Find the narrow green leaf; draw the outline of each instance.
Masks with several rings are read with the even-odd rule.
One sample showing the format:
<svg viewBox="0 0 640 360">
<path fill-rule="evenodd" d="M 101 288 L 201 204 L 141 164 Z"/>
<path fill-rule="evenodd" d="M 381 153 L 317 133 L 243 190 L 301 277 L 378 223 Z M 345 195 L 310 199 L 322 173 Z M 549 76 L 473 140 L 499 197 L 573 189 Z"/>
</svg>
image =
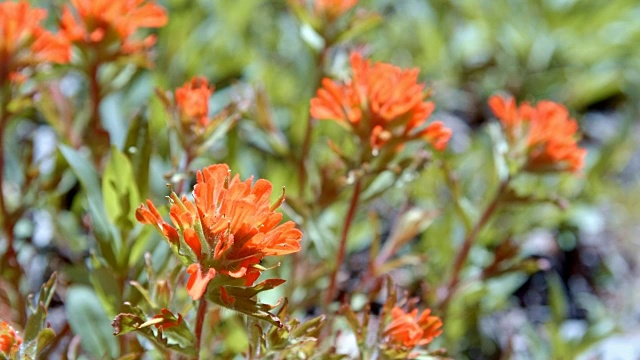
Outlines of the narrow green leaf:
<svg viewBox="0 0 640 360">
<path fill-rule="evenodd" d="M 39 302 L 36 312 L 29 317 L 26 324 L 24 332 L 24 336 L 23 340 L 26 344 L 37 338 L 40 331 L 44 328 L 47 311 L 45 307 Z"/>
<path fill-rule="evenodd" d="M 136 222 L 135 217 L 135 208 L 141 203 L 132 166 L 128 158 L 114 146 L 112 146 L 110 160 L 103 174 L 102 185 L 102 192 L 107 215 L 112 223 L 122 230 L 131 230 Z"/>
<path fill-rule="evenodd" d="M 65 307 L 69 324 L 74 333 L 80 336 L 81 344 L 84 350 L 96 358 L 116 358 L 118 355 L 118 344 L 112 333 L 109 319 L 101 305 L 100 301 L 96 295 L 90 288 L 82 286 L 71 286 L 67 291 Z"/>
<path fill-rule="evenodd" d="M 37 355 L 50 344 L 52 343 L 55 338 L 56 335 L 54 331 L 50 328 L 44 328 L 38 335 L 36 341 L 36 352 L 35 354 L 37 358 Z"/>
<path fill-rule="evenodd" d="M 65 145 L 60 145 L 60 151 L 78 180 L 84 189 L 87 195 L 89 211 L 91 215 L 93 228 L 93 232 L 97 240 L 100 253 L 113 268 L 117 268 L 116 255 L 121 246 L 121 241 L 115 230 L 108 220 L 107 214 L 104 206 L 98 173 L 92 164 L 74 149 Z"/>
<path fill-rule="evenodd" d="M 562 324 L 565 320 L 567 316 L 568 310 L 568 305 L 567 300 L 563 286 L 557 274 L 550 274 L 546 276 L 548 284 L 549 289 L 548 293 L 549 303 L 553 321 L 556 325 Z"/>
<path fill-rule="evenodd" d="M 143 197 L 147 194 L 149 182 L 149 164 L 151 156 L 151 141 L 149 129 L 149 123 L 146 117 L 141 113 L 132 120 L 123 151 L 127 155 L 130 160 L 134 175 L 134 180 L 137 186 L 139 194 Z"/>
</svg>

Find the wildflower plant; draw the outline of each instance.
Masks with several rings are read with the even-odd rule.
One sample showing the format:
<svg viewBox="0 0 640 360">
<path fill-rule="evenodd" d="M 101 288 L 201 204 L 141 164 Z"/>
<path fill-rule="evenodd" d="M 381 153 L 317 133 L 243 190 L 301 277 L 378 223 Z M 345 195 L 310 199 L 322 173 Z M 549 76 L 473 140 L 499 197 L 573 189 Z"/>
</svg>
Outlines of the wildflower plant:
<svg viewBox="0 0 640 360">
<path fill-rule="evenodd" d="M 536 36 L 521 73 L 513 71 L 525 43 L 510 53 L 500 46 L 466 48 L 466 36 L 493 38 L 501 33 L 489 23 L 477 27 L 462 17 L 480 12 L 460 4 L 339 0 L 292 0 L 285 2 L 162 2 L 151 0 L 71 0 L 49 4 L 46 10 L 26 1 L 0 2 L 0 353 L 2 358 L 297 359 L 527 358 L 541 350 L 544 358 L 575 358 L 618 329 L 602 298 L 615 297 L 607 283 L 624 256 L 595 245 L 603 235 L 624 232 L 624 215 L 612 220 L 599 210 L 604 198 L 620 193 L 606 209 L 633 208 L 632 162 L 635 122 L 622 119 L 609 140 L 593 120 L 601 106 L 621 117 L 633 113 L 634 90 L 604 99 L 609 90 L 553 92 L 564 84 L 534 87 L 528 70 L 541 77 L 567 60 L 553 52 L 564 45 L 547 46 L 557 35 Z M 580 321 L 583 337 L 567 336 L 567 322 Z M 635 57 L 618 58 L 612 51 L 610 63 L 625 64 Z M 446 35 L 451 23 L 469 32 Z M 516 12 L 500 15 L 500 21 L 512 22 Z M 417 25 L 423 11 L 434 17 Z M 508 8 L 505 1 L 499 0 L 494 10 Z"/>
</svg>

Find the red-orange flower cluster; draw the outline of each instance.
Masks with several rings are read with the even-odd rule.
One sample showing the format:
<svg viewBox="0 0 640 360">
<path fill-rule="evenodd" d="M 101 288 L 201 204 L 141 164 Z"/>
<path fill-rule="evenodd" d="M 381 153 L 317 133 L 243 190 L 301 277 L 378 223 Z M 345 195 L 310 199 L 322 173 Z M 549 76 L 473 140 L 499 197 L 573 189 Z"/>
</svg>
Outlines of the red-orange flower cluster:
<svg viewBox="0 0 640 360">
<path fill-rule="evenodd" d="M 434 122 L 424 126 L 435 107 L 433 103 L 425 100 L 424 85 L 417 82 L 418 68 L 406 70 L 386 63 L 372 63 L 363 59 L 359 53 L 353 53 L 350 60 L 353 72 L 353 79 L 341 85 L 327 78 L 323 79 L 322 86 L 317 92 L 317 96 L 311 100 L 310 112 L 313 117 L 320 120 L 335 120 L 350 127 L 360 138 L 369 140 L 372 149 L 378 149 L 387 144 L 400 145 L 404 142 L 416 139 L 426 139 L 438 150 L 444 150 L 452 132 L 440 122 Z"/>
<path fill-rule="evenodd" d="M 0 324 L 0 354 L 9 357 L 17 353 L 21 344 L 22 344 L 22 339 L 8 323 L 3 320 Z"/>
<path fill-rule="evenodd" d="M 530 171 L 566 171 L 577 172 L 583 167 L 586 150 L 578 147 L 576 136 L 578 125 L 576 121 L 570 117 L 568 110 L 563 105 L 548 101 L 542 101 L 533 106 L 526 102 L 517 107 L 514 99 L 497 96 L 492 96 L 489 100 L 489 104 L 493 112 L 500 121 L 506 133 L 509 143 L 514 146 L 524 145 L 527 158 L 524 169 Z"/>
<path fill-rule="evenodd" d="M 384 336 L 388 338 L 390 344 L 410 349 L 419 345 L 425 345 L 431 342 L 436 337 L 443 333 L 441 328 L 443 324 L 440 318 L 435 316 L 430 316 L 431 311 L 428 309 L 424 310 L 418 317 L 418 310 L 415 309 L 409 313 L 405 313 L 402 309 L 396 306 L 392 309 L 391 314 L 392 319 L 385 329 Z"/>
<path fill-rule="evenodd" d="M 314 0 L 314 7 L 317 14 L 320 14 L 331 20 L 338 18 L 340 16 L 349 10 L 357 4 L 358 0 Z"/>
<path fill-rule="evenodd" d="M 100 44 L 100 48 L 114 50 L 118 53 L 130 54 L 147 49 L 155 43 L 155 36 L 151 35 L 142 40 L 133 39 L 134 33 L 140 28 L 156 28 L 164 26 L 167 22 L 168 18 L 165 10 L 152 1 L 140 0 L 71 0 L 73 7 L 66 6 L 63 11 L 61 21 L 62 31 L 69 40 L 75 43 L 93 46 Z"/>
<path fill-rule="evenodd" d="M 188 123 L 192 123 L 194 119 L 199 125 L 204 127 L 209 124 L 210 120 L 208 115 L 209 111 L 209 100 L 214 90 L 214 86 L 208 84 L 207 79 L 203 77 L 194 77 L 192 80 L 176 90 L 175 95 L 176 103 L 179 109 L 182 120 Z"/>
<path fill-rule="evenodd" d="M 197 173 L 197 181 L 193 193 L 193 202 L 184 197 L 180 199 L 175 193 L 171 194 L 170 216 L 174 226 L 169 225 L 164 221 L 151 201 L 147 200 L 147 207 L 141 205 L 136 212 L 136 218 L 142 223 L 154 225 L 174 246 L 182 247 L 180 254 L 189 252 L 188 259 L 191 263 L 186 270 L 190 275 L 187 286 L 190 296 L 195 300 L 199 299 L 204 293 L 208 284 L 215 276 L 222 275 L 235 279 L 241 279 L 245 286 L 252 285 L 259 276 L 262 268 L 259 264 L 264 257 L 289 254 L 299 251 L 302 234 L 291 220 L 279 225 L 283 215 L 275 211 L 285 199 L 281 197 L 275 204 L 269 204 L 273 186 L 268 180 L 258 179 L 254 185 L 252 177 L 242 182 L 237 175 L 230 179 L 230 168 L 225 164 L 218 164 L 207 167 Z"/>
<path fill-rule="evenodd" d="M 69 44 L 64 37 L 52 34 L 40 25 L 41 21 L 46 18 L 46 10 L 38 8 L 33 8 L 25 1 L 14 2 L 8 1 L 0 4 L 0 83 L 9 78 L 14 80 L 20 78 L 18 72 L 26 67 L 49 62 L 58 63 L 65 63 L 69 61 L 71 53 Z"/>
</svg>

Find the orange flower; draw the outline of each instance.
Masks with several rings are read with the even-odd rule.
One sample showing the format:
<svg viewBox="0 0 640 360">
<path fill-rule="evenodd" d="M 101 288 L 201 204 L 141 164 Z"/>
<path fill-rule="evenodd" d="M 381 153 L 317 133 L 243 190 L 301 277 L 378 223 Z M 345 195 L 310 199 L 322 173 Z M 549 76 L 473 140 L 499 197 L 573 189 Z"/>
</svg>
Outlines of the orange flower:
<svg viewBox="0 0 640 360">
<path fill-rule="evenodd" d="M 389 143 L 400 145 L 404 142 L 416 139 L 428 140 L 438 150 L 444 150 L 452 132 L 440 122 L 433 122 L 426 126 L 425 124 L 435 107 L 433 103 L 425 100 L 424 85 L 417 82 L 418 68 L 406 70 L 386 63 L 371 63 L 362 59 L 361 54 L 353 53 L 350 60 L 353 72 L 352 79 L 341 85 L 327 78 L 322 80 L 322 86 L 317 92 L 317 96 L 311 100 L 310 114 L 318 120 L 335 120 L 352 129 L 361 139 L 369 141 L 372 149 L 376 150 Z"/>
<path fill-rule="evenodd" d="M 22 338 L 18 336 L 14 329 L 6 322 L 2 321 L 0 324 L 0 354 L 3 354 L 5 356 L 10 357 L 18 352 L 19 348 L 22 343 Z"/>
<path fill-rule="evenodd" d="M 190 276 L 187 286 L 189 293 L 194 300 L 199 299 L 204 293 L 208 284 L 214 277 L 222 275 L 232 279 L 241 279 L 245 286 L 252 285 L 264 269 L 259 264 L 264 257 L 289 254 L 299 251 L 302 234 L 291 220 L 279 225 L 283 215 L 275 211 L 284 200 L 284 195 L 275 204 L 269 204 L 273 186 L 269 181 L 261 179 L 252 184 L 252 177 L 242 182 L 237 175 L 230 179 L 230 168 L 225 164 L 218 164 L 207 167 L 197 173 L 197 183 L 194 187 L 193 202 L 184 197 L 180 199 L 175 192 L 171 194 L 170 216 L 175 228 L 164 222 L 151 202 L 147 201 L 147 208 L 143 205 L 136 210 L 136 217 L 141 223 L 154 225 L 171 243 L 182 247 L 179 256 L 186 257 L 186 262 L 191 263 L 186 270 Z"/>
<path fill-rule="evenodd" d="M 68 63 L 71 54 L 70 46 L 64 37 L 57 36 L 45 30 L 39 23 L 46 18 L 46 10 L 38 8 L 31 8 L 27 1 L 13 2 L 0 2 L 0 79 L 18 79 L 22 78 L 17 72 L 28 66 L 33 66 L 47 62 L 62 63 Z"/>
<path fill-rule="evenodd" d="M 152 1 L 140 0 L 71 0 L 73 8 L 66 6 L 63 10 L 61 21 L 62 30 L 68 39 L 73 42 L 92 46 L 100 44 L 105 50 L 116 44 L 117 54 L 130 54 L 147 49 L 155 43 L 155 37 L 151 35 L 142 40 L 135 40 L 131 38 L 139 28 L 158 28 L 167 24 L 168 18 L 165 10 Z"/>
<path fill-rule="evenodd" d="M 329 19 L 335 19 L 342 15 L 357 4 L 358 0 L 315 0 L 314 5 L 315 10 L 317 14 L 323 15 Z"/>
<path fill-rule="evenodd" d="M 443 326 L 441 319 L 435 316 L 430 316 L 431 310 L 426 308 L 418 318 L 418 309 L 415 309 L 409 313 L 405 313 L 402 309 L 396 306 L 392 309 L 391 314 L 392 320 L 385 329 L 384 336 L 388 338 L 390 344 L 409 349 L 419 345 L 425 345 L 429 343 L 436 337 L 442 333 L 441 327 Z"/>
<path fill-rule="evenodd" d="M 214 91 L 214 87 L 209 85 L 206 78 L 202 77 L 194 77 L 191 81 L 185 84 L 180 88 L 175 91 L 175 96 L 177 105 L 181 114 L 181 118 L 188 123 L 193 123 L 189 120 L 195 119 L 200 126 L 206 126 L 210 121 L 208 116 L 209 110 L 209 99 Z"/>
<path fill-rule="evenodd" d="M 524 103 L 517 107 L 514 98 L 506 98 L 498 96 L 492 96 L 489 100 L 489 104 L 493 112 L 502 124 L 510 144 L 515 147 L 524 146 L 527 157 L 524 169 L 530 171 L 566 171 L 577 172 L 583 167 L 586 150 L 578 147 L 576 137 L 578 126 L 577 122 L 571 118 L 567 109 L 563 105 L 548 101 L 541 101 L 534 107 L 528 103 Z"/>
</svg>

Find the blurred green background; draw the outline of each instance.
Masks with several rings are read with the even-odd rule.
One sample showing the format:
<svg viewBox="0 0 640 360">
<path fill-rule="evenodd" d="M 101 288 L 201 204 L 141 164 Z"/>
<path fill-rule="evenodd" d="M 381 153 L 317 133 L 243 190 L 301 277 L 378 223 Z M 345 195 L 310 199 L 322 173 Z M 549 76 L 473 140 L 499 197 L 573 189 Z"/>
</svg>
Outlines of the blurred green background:
<svg viewBox="0 0 640 360">
<path fill-rule="evenodd" d="M 348 51 L 358 47 L 374 59 L 405 67 L 420 67 L 420 78 L 432 88 L 439 118 L 455 131 L 449 150 L 470 213 L 483 202 L 497 180 L 491 145 L 493 130 L 485 99 L 496 92 L 509 93 L 522 100 L 550 99 L 565 104 L 581 125 L 583 146 L 589 150 L 586 168 L 576 179 L 562 176 L 549 179 L 524 179 L 519 185 L 523 193 L 544 195 L 545 191 L 572 199 L 566 211 L 546 203 L 500 214 L 495 226 L 481 235 L 481 247 L 471 254 L 471 268 L 486 265 L 489 253 L 507 232 L 499 225 L 510 224 L 509 232 L 523 248 L 522 258 L 535 260 L 548 270 L 531 273 L 522 271 L 467 289 L 454 306 L 439 345 L 447 347 L 455 358 L 491 359 L 510 354 L 513 358 L 564 359 L 602 355 L 606 359 L 631 359 L 640 356 L 638 257 L 640 253 L 640 111 L 640 3 L 636 0 L 361 0 L 352 16 L 376 12 L 383 22 L 334 47 L 321 68 L 317 66 L 317 35 L 293 15 L 284 0 L 179 0 L 159 2 L 168 9 L 170 24 L 159 30 L 153 69 L 123 71 L 122 88 L 105 100 L 102 111 L 113 142 L 121 147 L 125 141 L 129 119 L 140 110 L 148 110 L 159 158 L 152 160 L 152 175 L 168 171 L 168 144 L 161 138 L 165 130 L 161 105 L 154 96 L 154 88 L 174 89 L 195 75 L 203 75 L 216 85 L 215 105 L 244 94 L 266 97 L 266 115 L 251 111 L 235 130 L 215 143 L 195 167 L 223 161 L 245 177 L 250 174 L 269 179 L 276 187 L 286 185 L 288 192 L 297 193 L 294 171 L 282 156 L 302 149 L 309 102 L 322 75 L 345 76 Z M 395 191 L 367 207 L 392 214 L 408 202 L 441 213 L 407 252 L 427 253 L 427 263 L 409 274 L 395 274 L 400 284 L 409 288 L 441 283 L 464 232 L 442 183 L 444 179 L 436 166 L 409 179 L 401 179 Z M 339 215 L 331 211 L 314 225 L 324 230 L 306 229 L 311 240 L 306 253 L 318 264 L 330 257 L 331 240 L 340 228 Z M 310 157 L 322 163 L 328 137 L 342 132 L 323 122 L 315 130 Z M 348 245 L 353 254 L 369 247 L 371 234 L 364 211 Z M 79 224 L 55 218 L 63 227 L 55 231 L 71 234 L 66 245 L 75 254 L 83 254 L 89 245 L 80 240 L 74 242 Z M 166 195 L 165 178 L 151 176 L 150 197 L 156 200 Z M 275 124 L 280 137 L 266 137 L 258 128 L 265 116 Z M 63 1 L 32 1 L 55 12 Z"/>
</svg>

